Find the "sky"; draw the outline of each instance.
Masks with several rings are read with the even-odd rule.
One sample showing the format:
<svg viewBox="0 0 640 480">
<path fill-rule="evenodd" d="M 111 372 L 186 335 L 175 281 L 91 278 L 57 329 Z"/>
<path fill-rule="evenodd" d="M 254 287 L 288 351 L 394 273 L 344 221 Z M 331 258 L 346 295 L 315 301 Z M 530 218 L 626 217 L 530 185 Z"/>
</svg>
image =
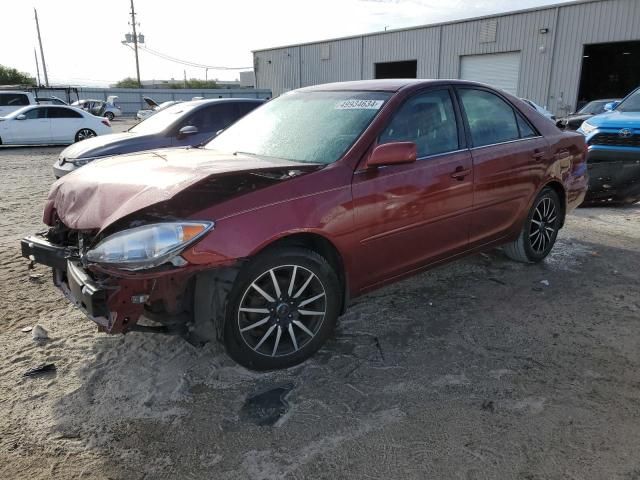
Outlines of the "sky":
<svg viewBox="0 0 640 480">
<path fill-rule="evenodd" d="M 252 67 L 252 50 L 351 35 L 473 17 L 557 3 L 562 0 L 271 0 L 237 0 L 233 1 L 189 0 L 172 1 L 150 0 L 135 0 L 139 33 L 144 34 L 147 48 L 169 56 L 204 65 L 232 67 Z M 133 51 L 121 42 L 130 30 L 130 0 L 5 0 L 0 38 L 0 64 L 36 75 L 34 51 L 38 44 L 33 11 L 37 7 L 50 84 L 104 86 L 128 76 L 135 77 L 135 63 Z M 183 78 L 185 73 L 188 78 L 205 78 L 205 69 L 185 66 L 162 59 L 140 50 L 140 70 L 142 80 Z M 208 79 L 231 80 L 238 78 L 237 71 L 208 70 Z"/>
</svg>

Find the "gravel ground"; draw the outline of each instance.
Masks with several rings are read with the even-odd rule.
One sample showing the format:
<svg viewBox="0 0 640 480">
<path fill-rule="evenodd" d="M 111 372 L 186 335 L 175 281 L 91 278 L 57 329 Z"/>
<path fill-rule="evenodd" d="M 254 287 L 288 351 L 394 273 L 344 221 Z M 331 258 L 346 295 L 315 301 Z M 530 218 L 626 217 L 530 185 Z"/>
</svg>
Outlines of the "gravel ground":
<svg viewBox="0 0 640 480">
<path fill-rule="evenodd" d="M 640 479 L 640 295 L 640 207 L 583 209 L 570 216 L 552 255 L 542 264 L 530 266 L 510 262 L 498 250 L 453 263 L 360 298 L 341 319 L 334 338 L 310 361 L 286 371 L 258 375 L 235 365 L 217 344 L 198 349 L 177 338 L 135 333 L 120 337 L 102 334 L 67 303 L 51 284 L 49 272 L 41 266 L 30 272 L 19 253 L 19 238 L 42 228 L 41 210 L 52 179 L 51 166 L 61 148 L 0 148 L 0 368 L 0 478 L 181 479 L 307 478 L 580 479 Z M 247 397 L 281 386 L 286 406 Z M 29 368 L 44 362 L 56 364 L 58 371 L 30 379 L 21 375 Z M 20 328 L 38 323 L 49 331 L 49 340 L 36 342 Z M 122 130 L 126 122 L 114 122 Z"/>
</svg>

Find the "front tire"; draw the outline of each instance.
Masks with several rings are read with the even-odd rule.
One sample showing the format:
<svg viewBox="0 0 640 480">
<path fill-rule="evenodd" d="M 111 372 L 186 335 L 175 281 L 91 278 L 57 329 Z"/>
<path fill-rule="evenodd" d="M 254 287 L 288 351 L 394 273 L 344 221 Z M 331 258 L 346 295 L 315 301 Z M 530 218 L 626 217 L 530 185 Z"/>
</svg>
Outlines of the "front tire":
<svg viewBox="0 0 640 480">
<path fill-rule="evenodd" d="M 535 200 L 529 213 L 519 236 L 514 242 L 505 245 L 504 252 L 510 258 L 517 261 L 527 263 L 536 263 L 542 261 L 550 252 L 554 245 L 560 228 L 562 224 L 563 210 L 558 194 L 552 189 L 547 187 L 542 190 Z"/>
<path fill-rule="evenodd" d="M 96 132 L 92 130 L 87 128 L 83 128 L 76 133 L 75 138 L 75 142 L 77 142 L 90 138 L 97 136 Z"/>
<path fill-rule="evenodd" d="M 240 364 L 254 370 L 267 370 L 285 368 L 301 363 L 315 353 L 323 344 L 334 328 L 340 309 L 342 295 L 337 275 L 325 258 L 309 249 L 291 247 L 266 252 L 253 259 L 238 276 L 229 295 L 226 309 L 224 342 L 229 355 Z"/>
</svg>

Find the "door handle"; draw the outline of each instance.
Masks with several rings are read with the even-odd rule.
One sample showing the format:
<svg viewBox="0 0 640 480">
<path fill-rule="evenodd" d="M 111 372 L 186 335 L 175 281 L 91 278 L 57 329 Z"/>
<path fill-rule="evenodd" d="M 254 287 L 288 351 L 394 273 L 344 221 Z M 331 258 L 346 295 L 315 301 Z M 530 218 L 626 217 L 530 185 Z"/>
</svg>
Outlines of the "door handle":
<svg viewBox="0 0 640 480">
<path fill-rule="evenodd" d="M 461 166 L 457 166 L 455 170 L 451 175 L 451 178 L 457 179 L 458 181 L 462 181 L 467 176 L 471 174 L 471 169 L 465 169 Z"/>
<path fill-rule="evenodd" d="M 543 151 L 540 149 L 535 149 L 533 155 L 532 153 L 532 158 L 533 158 L 537 160 L 541 159 L 544 155 L 544 151 Z"/>
</svg>

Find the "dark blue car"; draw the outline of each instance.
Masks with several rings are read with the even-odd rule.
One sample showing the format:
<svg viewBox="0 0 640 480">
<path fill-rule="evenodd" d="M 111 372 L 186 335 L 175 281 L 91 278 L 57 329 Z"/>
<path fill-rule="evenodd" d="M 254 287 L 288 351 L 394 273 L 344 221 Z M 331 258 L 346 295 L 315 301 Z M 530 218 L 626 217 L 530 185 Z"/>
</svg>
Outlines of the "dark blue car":
<svg viewBox="0 0 640 480">
<path fill-rule="evenodd" d="M 195 146 L 208 140 L 246 114 L 266 101 L 261 99 L 234 98 L 201 100 L 179 103 L 157 113 L 141 122 L 125 132 L 98 136 L 76 143 L 63 150 L 53 167 L 55 177 L 58 178 L 94 160 L 109 156 L 168 147 Z"/>
</svg>

